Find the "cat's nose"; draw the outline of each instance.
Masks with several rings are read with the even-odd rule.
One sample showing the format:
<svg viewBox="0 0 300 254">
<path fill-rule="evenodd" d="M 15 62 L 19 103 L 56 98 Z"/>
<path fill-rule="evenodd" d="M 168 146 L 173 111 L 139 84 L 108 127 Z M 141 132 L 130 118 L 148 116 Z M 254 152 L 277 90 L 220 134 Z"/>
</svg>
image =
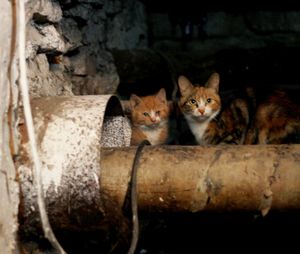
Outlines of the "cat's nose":
<svg viewBox="0 0 300 254">
<path fill-rule="evenodd" d="M 156 122 L 156 118 L 152 118 L 151 116 L 151 120 L 154 124 Z"/>
<path fill-rule="evenodd" d="M 205 111 L 205 109 L 201 108 L 198 109 L 198 110 L 201 115 L 203 115 Z"/>
</svg>

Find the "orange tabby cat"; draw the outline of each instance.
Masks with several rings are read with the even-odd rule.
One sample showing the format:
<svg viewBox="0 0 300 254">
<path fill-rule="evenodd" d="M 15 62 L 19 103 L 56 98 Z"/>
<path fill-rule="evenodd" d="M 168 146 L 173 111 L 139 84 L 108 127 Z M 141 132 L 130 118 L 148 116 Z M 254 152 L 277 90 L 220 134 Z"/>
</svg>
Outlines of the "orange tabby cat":
<svg viewBox="0 0 300 254">
<path fill-rule="evenodd" d="M 157 94 L 143 97 L 140 97 L 134 94 L 132 94 L 130 98 L 132 130 L 131 145 L 138 145 L 142 140 L 146 139 L 153 145 L 167 144 L 169 133 L 169 108 L 166 96 L 165 88 L 161 88 Z"/>
<path fill-rule="evenodd" d="M 268 95 L 261 98 L 258 102 L 257 109 L 254 118 L 253 124 L 247 135 L 245 144 L 272 144 L 295 143 L 299 143 L 300 129 L 300 106 L 297 98 L 292 99 L 291 95 L 288 95 L 287 91 L 279 90 L 275 90 Z"/>
<path fill-rule="evenodd" d="M 178 83 L 181 94 L 179 101 L 179 107 L 197 143 L 202 145 L 211 144 L 227 143 L 242 144 L 244 141 L 249 121 L 248 108 L 246 101 L 242 99 L 236 99 L 231 102 L 228 107 L 222 109 L 221 100 L 219 93 L 219 86 L 220 78 L 218 73 L 213 73 L 204 86 L 194 85 L 184 76 L 179 76 Z"/>
</svg>

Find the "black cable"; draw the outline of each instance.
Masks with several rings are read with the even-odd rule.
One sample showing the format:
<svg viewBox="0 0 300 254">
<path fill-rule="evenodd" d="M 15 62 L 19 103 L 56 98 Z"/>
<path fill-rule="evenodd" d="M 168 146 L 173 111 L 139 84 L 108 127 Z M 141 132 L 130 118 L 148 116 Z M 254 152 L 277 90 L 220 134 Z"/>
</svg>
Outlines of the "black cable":
<svg viewBox="0 0 300 254">
<path fill-rule="evenodd" d="M 138 212 L 137 191 L 137 172 L 139 163 L 143 148 L 147 145 L 151 145 L 149 141 L 148 140 L 144 140 L 138 145 L 133 163 L 131 174 L 131 180 L 129 184 L 130 196 L 131 205 L 132 221 L 132 237 L 130 247 L 128 253 L 129 254 L 134 254 L 137 245 L 139 234 L 139 227 Z"/>
</svg>

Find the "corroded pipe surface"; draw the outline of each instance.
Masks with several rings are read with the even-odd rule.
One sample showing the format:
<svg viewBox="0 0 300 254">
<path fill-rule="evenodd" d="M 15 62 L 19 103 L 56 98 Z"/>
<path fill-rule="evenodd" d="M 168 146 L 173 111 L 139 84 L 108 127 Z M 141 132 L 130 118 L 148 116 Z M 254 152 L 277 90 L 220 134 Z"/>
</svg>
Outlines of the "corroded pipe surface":
<svg viewBox="0 0 300 254">
<path fill-rule="evenodd" d="M 49 218 L 54 228 L 80 229 L 98 227 L 102 220 L 105 213 L 101 202 L 99 180 L 99 175 L 101 171 L 99 160 L 102 146 L 125 146 L 130 144 L 131 130 L 124 118 L 120 102 L 116 96 L 108 95 L 101 96 L 83 96 L 36 98 L 31 101 L 38 151 L 41 164 L 43 189 Z M 26 134 L 26 125 L 22 124 L 20 128 L 22 144 L 21 162 L 18 168 L 19 179 L 21 186 L 21 200 L 20 211 L 21 225 L 25 228 L 38 228 L 39 220 L 37 209 L 36 191 L 33 181 L 32 165 L 29 155 L 30 151 Z"/>
<path fill-rule="evenodd" d="M 180 212 L 184 211 L 195 212 L 207 210 L 222 211 L 260 211 L 265 215 L 270 209 L 281 210 L 287 210 L 300 209 L 300 145 L 286 145 L 274 146 L 269 145 L 265 146 L 216 146 L 212 147 L 190 146 L 157 146 L 145 147 L 139 165 L 137 181 L 139 210 L 143 212 Z M 100 189 L 121 207 L 124 201 L 136 147 L 124 148 L 102 149 Z"/>
</svg>

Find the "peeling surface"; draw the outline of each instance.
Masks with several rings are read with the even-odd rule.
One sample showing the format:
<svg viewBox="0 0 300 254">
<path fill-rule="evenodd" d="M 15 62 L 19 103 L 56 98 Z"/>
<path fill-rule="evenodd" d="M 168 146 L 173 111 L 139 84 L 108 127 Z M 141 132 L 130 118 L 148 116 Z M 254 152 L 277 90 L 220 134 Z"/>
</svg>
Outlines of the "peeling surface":
<svg viewBox="0 0 300 254">
<path fill-rule="evenodd" d="M 207 200 L 206 205 L 208 205 L 211 199 L 211 194 L 213 190 L 213 189 L 217 190 L 217 184 L 213 183 L 210 178 L 209 175 L 209 171 L 212 166 L 218 161 L 222 154 L 222 150 L 217 150 L 215 153 L 214 158 L 210 164 L 208 166 L 205 171 L 205 175 L 204 182 L 202 178 L 201 181 L 201 185 L 199 186 L 203 187 L 201 189 L 202 192 L 207 193 Z"/>
<path fill-rule="evenodd" d="M 36 98 L 32 100 L 33 113 L 42 172 L 43 184 L 46 203 L 50 220 L 60 221 L 59 227 L 71 224 L 75 228 L 89 225 L 95 227 L 99 226 L 104 213 L 101 202 L 99 178 L 101 173 L 100 160 L 101 141 L 102 134 L 107 136 L 105 145 L 119 147 L 129 145 L 131 130 L 124 130 L 131 127 L 125 123 L 120 103 L 115 96 L 104 95 L 102 96 L 85 96 Z M 38 224 L 35 200 L 36 193 L 32 184 L 31 166 L 28 160 L 19 169 L 22 194 L 22 201 L 24 225 L 29 227 Z M 105 117 L 108 103 L 111 107 L 115 107 L 114 116 Z M 23 149 L 28 149 L 25 142 Z"/>
<path fill-rule="evenodd" d="M 267 184 L 266 188 L 263 193 L 261 204 L 259 209 L 260 209 L 262 216 L 266 216 L 272 207 L 273 197 L 272 186 L 275 182 L 280 180 L 279 171 L 281 160 L 285 155 L 285 150 L 289 148 L 285 145 L 282 145 L 282 146 L 275 148 L 275 154 L 277 155 L 273 162 L 273 169 L 270 175 L 267 180 Z"/>
</svg>

